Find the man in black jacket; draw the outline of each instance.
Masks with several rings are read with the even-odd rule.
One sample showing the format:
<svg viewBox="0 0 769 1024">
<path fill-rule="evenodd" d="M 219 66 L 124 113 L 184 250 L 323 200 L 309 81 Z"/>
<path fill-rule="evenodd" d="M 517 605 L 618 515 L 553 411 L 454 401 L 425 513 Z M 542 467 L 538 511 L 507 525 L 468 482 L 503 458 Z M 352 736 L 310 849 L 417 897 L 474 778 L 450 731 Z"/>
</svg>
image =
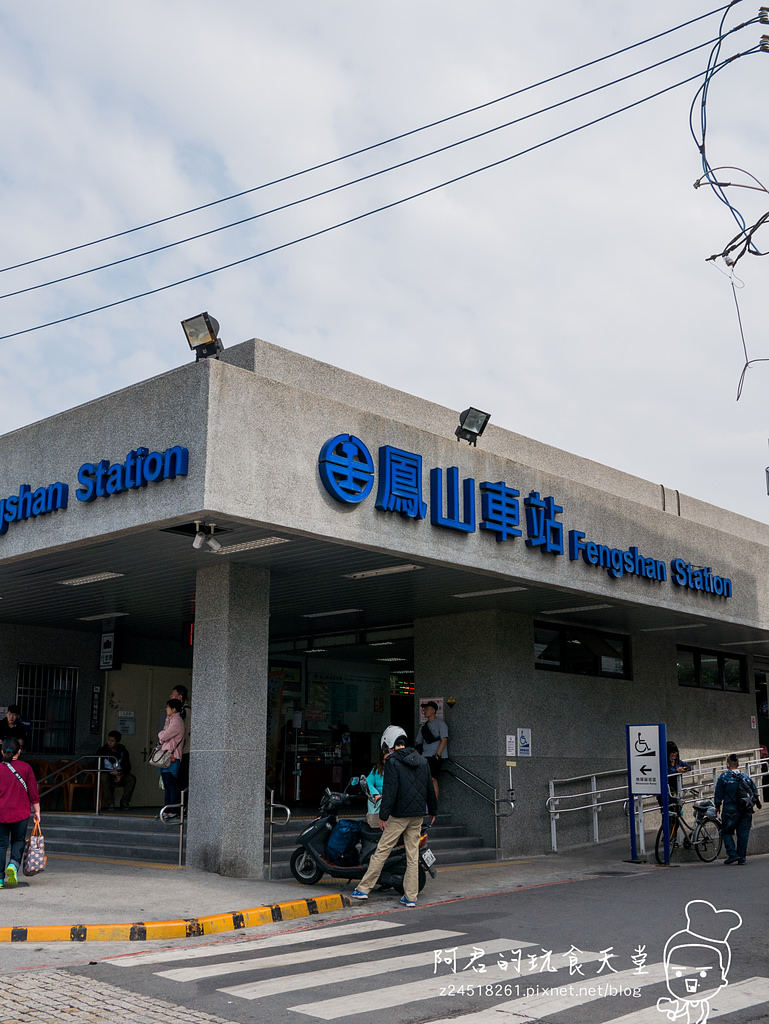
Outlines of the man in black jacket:
<svg viewBox="0 0 769 1024">
<path fill-rule="evenodd" d="M 131 764 L 129 752 L 121 743 L 122 735 L 118 730 L 108 732 L 107 743 L 98 749 L 96 754 L 103 759 L 101 763 L 102 776 L 101 781 L 104 795 L 101 811 L 114 810 L 115 787 L 123 788 L 124 793 L 120 803 L 120 809 L 128 809 L 136 784 L 136 779 L 131 770 Z"/>
<path fill-rule="evenodd" d="M 402 836 L 406 854 L 407 864 L 404 880 L 404 895 L 400 901 L 404 906 L 415 907 L 418 894 L 419 843 L 423 818 L 426 805 L 433 824 L 437 810 L 437 803 L 428 762 L 413 749 L 406 746 L 407 738 L 403 730 L 392 726 L 383 733 L 382 744 L 387 750 L 384 768 L 383 791 L 379 807 L 379 825 L 383 832 L 365 875 L 351 895 L 354 899 L 365 900 L 378 879 L 387 858 Z"/>
</svg>

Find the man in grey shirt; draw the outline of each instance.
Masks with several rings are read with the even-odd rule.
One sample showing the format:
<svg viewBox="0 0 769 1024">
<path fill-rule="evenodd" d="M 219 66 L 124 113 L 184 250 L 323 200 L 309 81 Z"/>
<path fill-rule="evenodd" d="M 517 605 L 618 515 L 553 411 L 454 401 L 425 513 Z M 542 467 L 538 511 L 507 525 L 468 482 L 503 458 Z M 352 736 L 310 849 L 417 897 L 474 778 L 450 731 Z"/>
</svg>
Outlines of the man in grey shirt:
<svg viewBox="0 0 769 1024">
<path fill-rule="evenodd" d="M 448 728 L 444 720 L 437 717 L 438 705 L 433 701 L 427 701 L 420 706 L 426 719 L 417 736 L 417 743 L 422 746 L 421 754 L 429 763 L 436 799 L 439 795 L 439 786 L 438 781 L 443 759 L 447 759 Z"/>
</svg>

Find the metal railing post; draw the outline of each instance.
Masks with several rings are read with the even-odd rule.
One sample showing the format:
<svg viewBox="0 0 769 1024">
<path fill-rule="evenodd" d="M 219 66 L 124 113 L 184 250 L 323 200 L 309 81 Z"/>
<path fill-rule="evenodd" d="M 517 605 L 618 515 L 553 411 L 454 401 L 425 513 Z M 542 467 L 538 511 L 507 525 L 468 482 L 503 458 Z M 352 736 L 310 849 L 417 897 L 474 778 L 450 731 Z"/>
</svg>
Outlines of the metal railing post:
<svg viewBox="0 0 769 1024">
<path fill-rule="evenodd" d="M 291 817 L 291 810 L 287 806 L 280 804 L 274 802 L 275 789 L 267 789 L 269 796 L 269 815 L 268 822 L 269 826 L 268 835 L 268 855 L 267 876 L 268 880 L 272 880 L 273 846 L 273 828 L 275 824 L 283 827 L 287 825 Z M 274 809 L 277 808 L 286 812 L 285 820 L 281 821 L 275 821 L 274 816 Z"/>
<path fill-rule="evenodd" d="M 592 800 L 593 808 L 592 812 L 593 826 L 593 839 L 594 843 L 598 843 L 599 839 L 599 826 L 598 817 L 600 809 L 598 800 L 597 783 L 596 776 L 591 776 L 591 782 Z"/>
<path fill-rule="evenodd" d="M 551 848 L 553 853 L 557 853 L 557 833 L 558 807 L 558 801 L 555 796 L 555 784 L 552 779 L 549 783 L 550 796 L 548 802 L 550 815 L 551 835 Z"/>
</svg>

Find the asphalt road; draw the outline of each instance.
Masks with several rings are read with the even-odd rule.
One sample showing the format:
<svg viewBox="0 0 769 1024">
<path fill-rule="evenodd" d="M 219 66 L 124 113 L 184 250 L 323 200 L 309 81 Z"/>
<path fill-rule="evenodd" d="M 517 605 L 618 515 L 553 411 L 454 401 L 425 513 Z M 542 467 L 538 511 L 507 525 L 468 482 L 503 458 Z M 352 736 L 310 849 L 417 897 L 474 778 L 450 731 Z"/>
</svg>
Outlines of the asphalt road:
<svg viewBox="0 0 769 1024">
<path fill-rule="evenodd" d="M 533 1019 L 567 1024 L 639 1024 L 670 1019 L 656 1007 L 659 997 L 689 999 L 692 1023 L 705 1007 L 683 988 L 710 970 L 698 984 L 718 988 L 712 968 L 728 959 L 726 945 L 686 936 L 677 940 L 679 974 L 668 991 L 663 962 L 665 942 L 687 926 L 686 908 L 711 916 L 702 929 L 730 925 L 727 985 L 715 993 L 708 1007 L 709 1019 L 738 1024 L 769 1020 L 769 963 L 766 940 L 769 857 L 757 857 L 743 867 L 725 867 L 720 863 L 637 873 L 618 870 L 591 878 L 522 889 L 516 892 L 460 898 L 411 910 L 398 907 L 393 896 L 373 894 L 369 901 L 300 925 L 267 927 L 217 941 L 177 943 L 120 955 L 104 945 L 80 952 L 80 963 L 58 964 L 41 948 L 38 969 L 4 973 L 5 1001 L 19 1024 L 48 1024 L 57 1017 L 35 1016 L 33 1008 L 55 993 L 55 1001 L 72 1009 L 64 1018 L 74 1024 L 169 1022 L 212 1024 L 231 1021 L 280 1023 L 339 1019 L 354 1024 L 391 1024 L 449 1020 L 463 1024 L 514 1024 Z M 735 914 L 714 916 L 703 904 Z"/>
</svg>

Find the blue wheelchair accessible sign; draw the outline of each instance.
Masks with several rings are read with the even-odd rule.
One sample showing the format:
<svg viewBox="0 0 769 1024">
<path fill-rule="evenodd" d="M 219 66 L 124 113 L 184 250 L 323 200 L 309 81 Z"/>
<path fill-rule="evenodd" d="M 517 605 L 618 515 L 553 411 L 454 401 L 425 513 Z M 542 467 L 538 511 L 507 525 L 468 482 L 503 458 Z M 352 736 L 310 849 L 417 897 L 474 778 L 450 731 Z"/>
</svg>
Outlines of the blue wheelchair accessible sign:
<svg viewBox="0 0 769 1024">
<path fill-rule="evenodd" d="M 631 830 L 631 856 L 634 861 L 639 859 L 639 845 L 641 857 L 645 856 L 643 797 L 647 795 L 662 796 L 663 822 L 668 820 L 667 760 L 666 724 L 643 724 L 638 725 L 626 725 L 626 738 L 628 791 L 632 810 L 633 826 Z M 666 832 L 666 863 L 668 856 L 668 845 Z"/>
</svg>

